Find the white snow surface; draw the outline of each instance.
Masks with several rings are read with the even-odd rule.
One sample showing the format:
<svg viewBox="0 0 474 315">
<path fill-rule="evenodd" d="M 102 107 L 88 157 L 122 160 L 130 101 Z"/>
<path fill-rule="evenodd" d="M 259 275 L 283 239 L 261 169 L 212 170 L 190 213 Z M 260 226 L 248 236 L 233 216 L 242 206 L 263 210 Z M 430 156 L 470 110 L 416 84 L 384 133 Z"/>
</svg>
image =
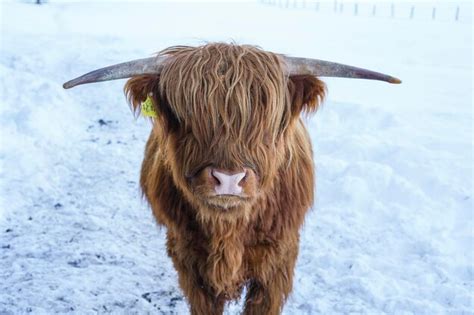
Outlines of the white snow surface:
<svg viewBox="0 0 474 315">
<path fill-rule="evenodd" d="M 300 252 L 295 273 L 294 290 L 285 307 L 283 314 L 473 314 L 473 218 L 472 21 L 418 20 L 341 16 L 253 3 L 65 3 L 51 1 L 44 6 L 13 2 L 1 3 L 0 108 L 0 314 L 104 313 L 125 314 L 188 314 L 188 307 L 177 284 L 177 275 L 165 251 L 165 230 L 158 228 L 139 190 L 138 179 L 145 142 L 152 125 L 145 119 L 134 119 L 121 90 L 125 80 L 80 86 L 68 91 L 61 87 L 65 81 L 99 67 L 146 56 L 174 44 L 198 45 L 206 41 L 224 41 L 258 45 L 267 50 L 346 63 L 392 74 L 404 80 L 401 85 L 361 80 L 327 79 L 329 94 L 323 107 L 313 116 L 306 119 L 313 141 L 317 174 L 317 198 L 301 232 Z M 239 314 L 240 304 L 229 304 L 225 314 Z M 471 12 L 472 4 L 461 3 L 462 12 Z"/>
</svg>

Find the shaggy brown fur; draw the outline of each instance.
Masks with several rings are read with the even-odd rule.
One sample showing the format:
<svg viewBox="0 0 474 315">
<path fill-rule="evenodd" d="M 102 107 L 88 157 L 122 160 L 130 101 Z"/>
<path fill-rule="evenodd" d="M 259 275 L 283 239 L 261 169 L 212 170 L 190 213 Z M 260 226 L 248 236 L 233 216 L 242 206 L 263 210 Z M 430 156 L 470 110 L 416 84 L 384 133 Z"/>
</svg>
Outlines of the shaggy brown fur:
<svg viewBox="0 0 474 315">
<path fill-rule="evenodd" d="M 324 97 L 325 85 L 312 76 L 285 77 L 283 60 L 276 55 L 251 46 L 217 43 L 196 47 L 173 47 L 159 53 L 171 56 L 160 76 L 144 75 L 130 79 L 124 88 L 133 107 L 137 112 L 147 95 L 151 95 L 158 114 L 147 144 L 141 174 L 141 187 L 158 223 L 167 227 L 167 250 L 178 272 L 180 285 L 189 303 L 192 314 L 222 314 L 225 302 L 239 297 L 244 286 L 248 286 L 244 314 L 279 314 L 292 288 L 293 274 L 299 243 L 299 229 L 313 201 L 314 174 L 310 139 L 300 118 L 301 111 L 314 112 Z M 252 170 L 253 182 L 245 183 L 247 198 L 216 198 L 211 195 L 202 170 L 210 165 L 229 170 L 237 170 L 245 167 Z"/>
</svg>

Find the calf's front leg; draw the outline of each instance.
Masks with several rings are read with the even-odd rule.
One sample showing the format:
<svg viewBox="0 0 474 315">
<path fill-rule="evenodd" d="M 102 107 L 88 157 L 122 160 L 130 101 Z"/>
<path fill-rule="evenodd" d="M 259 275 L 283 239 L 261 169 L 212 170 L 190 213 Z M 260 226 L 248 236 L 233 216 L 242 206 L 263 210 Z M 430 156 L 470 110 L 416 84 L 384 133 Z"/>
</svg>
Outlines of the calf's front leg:
<svg viewBox="0 0 474 315">
<path fill-rule="evenodd" d="M 182 240 L 178 240 L 173 234 L 168 232 L 168 241 L 167 239 L 168 254 L 172 259 L 174 266 L 178 273 L 179 283 L 182 290 L 189 304 L 192 315 L 222 315 L 226 301 L 224 296 L 215 294 L 213 289 L 206 285 L 200 274 L 198 263 L 200 253 L 195 249 L 199 247 L 192 244 L 192 243 L 184 245 Z M 189 245 L 186 251 L 177 249 L 187 245 Z"/>
<path fill-rule="evenodd" d="M 245 303 L 244 315 L 277 315 L 281 313 L 284 304 L 292 289 L 293 274 L 296 257 L 296 254 L 286 256 L 285 264 L 278 266 L 268 279 L 256 279 L 251 281 L 248 287 Z"/>
</svg>

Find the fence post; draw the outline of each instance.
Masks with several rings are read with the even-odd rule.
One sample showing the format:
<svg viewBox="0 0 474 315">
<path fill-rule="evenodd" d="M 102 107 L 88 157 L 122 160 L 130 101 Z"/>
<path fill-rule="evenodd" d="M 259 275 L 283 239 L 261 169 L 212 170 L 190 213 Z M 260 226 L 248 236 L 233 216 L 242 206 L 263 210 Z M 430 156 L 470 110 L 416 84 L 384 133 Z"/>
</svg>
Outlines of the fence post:
<svg viewBox="0 0 474 315">
<path fill-rule="evenodd" d="M 343 13 L 343 2 L 341 1 L 339 8 L 340 13 Z"/>
<path fill-rule="evenodd" d="M 334 0 L 334 12 L 337 12 L 337 6 L 338 8 L 337 1 L 337 0 Z"/>
<path fill-rule="evenodd" d="M 354 8 L 354 15 L 357 16 L 358 14 L 358 4 L 356 1 Z"/>
<path fill-rule="evenodd" d="M 458 5 L 456 9 L 455 20 L 458 21 L 459 20 L 460 8 Z"/>
<path fill-rule="evenodd" d="M 433 7 L 432 14 L 432 19 L 435 20 L 436 16 L 436 7 Z"/>
<path fill-rule="evenodd" d="M 394 18 L 395 12 L 394 3 L 391 3 L 391 18 Z"/>
<path fill-rule="evenodd" d="M 315 5 L 315 10 L 318 11 L 319 11 L 319 1 L 317 1 Z"/>
<path fill-rule="evenodd" d="M 410 15 L 410 19 L 413 19 L 414 18 L 414 14 L 415 8 L 413 5 L 411 8 Z"/>
<path fill-rule="evenodd" d="M 375 16 L 376 14 L 376 4 L 374 4 L 373 7 L 372 12 L 372 16 Z"/>
</svg>

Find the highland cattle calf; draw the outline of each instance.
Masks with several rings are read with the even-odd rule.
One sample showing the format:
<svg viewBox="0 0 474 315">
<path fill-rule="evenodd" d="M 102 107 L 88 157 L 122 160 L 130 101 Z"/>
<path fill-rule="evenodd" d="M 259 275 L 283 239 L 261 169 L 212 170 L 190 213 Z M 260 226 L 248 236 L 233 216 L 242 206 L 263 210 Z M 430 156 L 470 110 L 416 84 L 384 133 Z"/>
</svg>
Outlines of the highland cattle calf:
<svg viewBox="0 0 474 315">
<path fill-rule="evenodd" d="M 313 201 L 314 175 L 311 141 L 300 117 L 300 112 L 315 112 L 324 97 L 326 85 L 316 77 L 329 76 L 371 79 L 399 83 L 399 79 L 367 70 L 319 60 L 289 57 L 265 51 L 253 46 L 219 43 L 213 43 L 198 47 L 175 46 L 160 52 L 157 57 L 132 61 L 97 70 L 66 83 L 65 88 L 87 83 L 130 77 L 124 89 L 133 108 L 138 112 L 145 101 L 151 102 L 156 114 L 146 148 L 141 173 L 141 187 L 158 223 L 167 228 L 167 250 L 178 272 L 180 285 L 187 299 L 192 314 L 222 314 L 226 302 L 239 297 L 246 286 L 245 314 L 279 314 L 292 288 L 293 276 L 299 245 L 299 230 Z"/>
</svg>

